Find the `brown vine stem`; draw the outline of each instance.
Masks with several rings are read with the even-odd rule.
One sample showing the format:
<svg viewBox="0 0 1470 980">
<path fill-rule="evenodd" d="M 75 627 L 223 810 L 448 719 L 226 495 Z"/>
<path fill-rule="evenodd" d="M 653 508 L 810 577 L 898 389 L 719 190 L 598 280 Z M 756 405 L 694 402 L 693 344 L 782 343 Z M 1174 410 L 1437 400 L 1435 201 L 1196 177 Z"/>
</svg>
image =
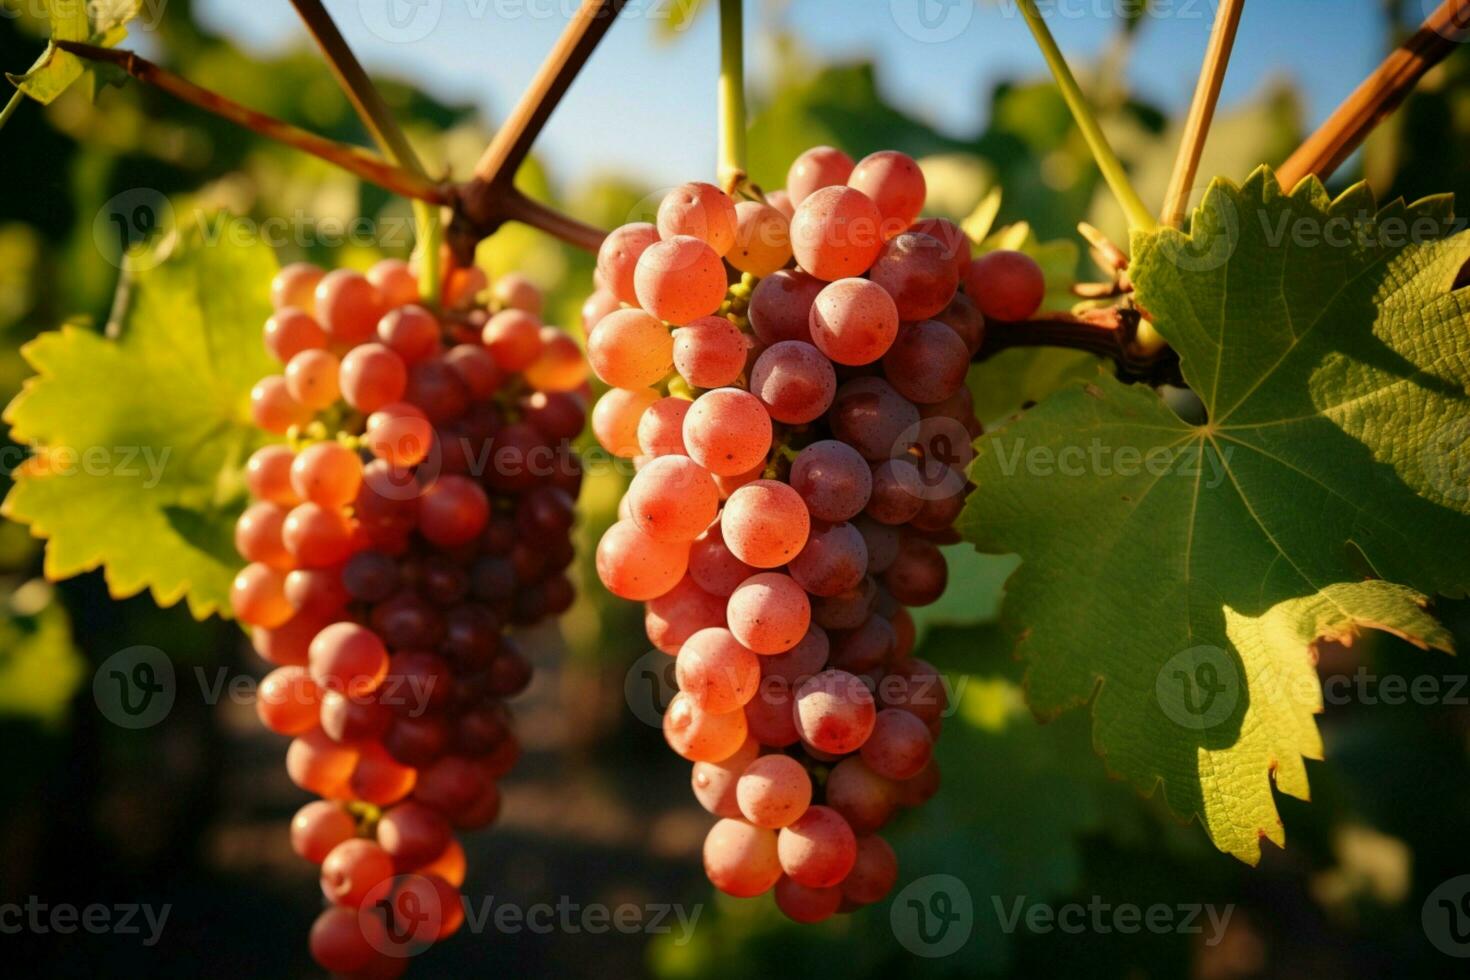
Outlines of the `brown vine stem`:
<svg viewBox="0 0 1470 980">
<path fill-rule="evenodd" d="M 374 140 L 395 163 L 415 173 L 424 174 L 422 164 L 387 104 L 319 0 L 292 0 L 293 5 L 321 50 L 330 68 Z"/>
<path fill-rule="evenodd" d="M 58 47 L 82 58 L 115 65 L 137 80 L 160 89 L 179 99 L 266 137 L 314 155 L 390 192 L 415 200 L 441 205 L 449 203 L 452 197 L 450 188 L 387 161 L 365 150 L 323 137 L 242 105 L 224 96 L 197 85 L 129 51 L 108 48 L 62 40 L 55 42 Z"/>
<path fill-rule="evenodd" d="M 457 188 L 454 216 L 449 232 L 449 245 L 461 262 L 472 256 L 475 245 L 507 220 L 519 220 L 580 248 L 595 251 L 606 234 L 527 198 L 514 188 L 514 177 L 549 118 L 628 0 L 584 0 L 523 94 L 478 161 L 472 179 Z"/>
<path fill-rule="evenodd" d="M 1188 204 L 1233 47 L 1245 0 L 1222 0 L 1218 8 L 1201 72 L 1186 121 L 1185 129 L 1161 214 L 1161 223 L 1168 227 L 1180 228 Z"/>
<path fill-rule="evenodd" d="M 1177 382 L 1179 378 L 1177 358 L 1169 348 L 1146 352 L 1141 351 L 1135 343 L 1141 320 L 1139 312 L 1124 306 L 1087 312 L 1079 316 L 1063 313 L 1045 314 L 1024 322 L 987 321 L 983 341 L 973 360 L 981 361 L 1003 350 L 1015 347 L 1059 347 L 1086 351 L 1111 360 L 1116 364 L 1120 378 L 1147 382 L 1152 384 Z"/>
<path fill-rule="evenodd" d="M 1470 0 L 1445 0 L 1423 23 L 1417 32 L 1385 59 L 1382 63 L 1291 156 L 1277 171 L 1278 182 L 1289 191 L 1312 174 L 1325 180 L 1403 100 L 1423 76 L 1470 36 Z"/>
<path fill-rule="evenodd" d="M 474 173 L 476 180 L 491 184 L 502 182 L 508 184 L 529 152 L 532 145 L 566 92 L 624 6 L 627 0 L 584 0 L 503 125 L 497 132 L 477 163 Z"/>
</svg>

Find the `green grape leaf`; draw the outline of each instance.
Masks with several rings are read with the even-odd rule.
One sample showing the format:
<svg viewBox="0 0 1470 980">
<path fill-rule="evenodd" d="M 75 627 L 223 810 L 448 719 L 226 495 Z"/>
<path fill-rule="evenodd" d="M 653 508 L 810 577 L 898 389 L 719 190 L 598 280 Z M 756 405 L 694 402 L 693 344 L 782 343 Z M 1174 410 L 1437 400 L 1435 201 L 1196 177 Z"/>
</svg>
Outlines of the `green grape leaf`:
<svg viewBox="0 0 1470 980">
<path fill-rule="evenodd" d="M 1318 637 L 1344 638 L 1363 628 L 1387 629 L 1423 647 L 1451 651 L 1452 640 L 1423 609 L 1427 595 L 1464 595 L 1470 575 L 1470 293 L 1451 291 L 1456 272 L 1470 254 L 1470 234 L 1456 234 L 1445 198 L 1382 209 L 1363 186 L 1332 200 L 1315 180 L 1286 195 L 1263 167 L 1242 187 L 1214 181 L 1187 235 L 1171 230 L 1134 236 L 1132 273 L 1139 303 L 1180 356 L 1183 374 L 1210 412 L 1206 425 L 1185 424 L 1149 389 L 1101 377 L 1066 386 L 1010 425 L 979 440 L 962 531 L 982 552 L 1019 554 L 1024 562 L 1008 583 L 1003 620 L 1024 662 L 1028 702 L 1042 719 L 1091 701 L 1094 744 L 1109 768 L 1147 794 L 1159 786 L 1175 813 L 1198 816 L 1217 847 L 1254 864 L 1262 836 L 1282 845 L 1284 833 L 1270 787 L 1306 799 L 1305 759 L 1322 756 L 1312 715 L 1322 707 L 1308 648 Z"/>
<path fill-rule="evenodd" d="M 41 335 L 22 350 L 36 374 L 5 411 L 15 439 L 33 448 L 0 512 L 29 526 L 34 535 L 46 538 L 45 572 L 53 581 L 103 566 L 112 595 L 124 598 L 148 588 L 159 605 L 168 606 L 185 597 L 195 617 L 228 612 L 228 591 L 239 562 L 232 548 L 232 525 L 244 502 L 242 464 L 263 439 L 249 417 L 249 389 L 273 369 L 260 341 L 260 328 L 270 313 L 269 284 L 277 265 L 271 249 L 240 227 L 211 220 L 165 238 L 154 252 L 131 253 L 110 337 L 72 325 Z"/>
<path fill-rule="evenodd" d="M 23 717 L 48 726 L 56 726 L 65 719 L 72 698 L 86 671 L 85 659 L 73 643 L 69 617 L 48 583 L 38 579 L 22 584 L 0 608 L 0 718 Z"/>
<path fill-rule="evenodd" d="M 57 47 L 54 41 L 76 41 L 104 47 L 114 47 L 127 36 L 126 24 L 142 12 L 144 0 L 43 0 L 51 25 L 52 41 L 28 71 L 22 75 L 6 74 L 10 81 L 28 96 L 44 104 L 49 104 L 67 88 L 85 75 L 93 80 L 93 96 L 97 77 L 93 66 L 81 58 Z M 117 73 L 112 72 L 103 77 L 108 80 L 115 78 Z"/>
</svg>

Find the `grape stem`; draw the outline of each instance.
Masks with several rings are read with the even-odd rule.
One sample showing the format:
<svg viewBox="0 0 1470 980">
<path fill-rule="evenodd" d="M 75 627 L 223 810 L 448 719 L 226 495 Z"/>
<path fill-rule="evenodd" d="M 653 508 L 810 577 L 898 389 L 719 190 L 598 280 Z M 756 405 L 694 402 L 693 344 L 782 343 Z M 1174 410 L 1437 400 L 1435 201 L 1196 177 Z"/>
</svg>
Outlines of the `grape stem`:
<svg viewBox="0 0 1470 980">
<path fill-rule="evenodd" d="M 1202 68 L 1186 121 L 1185 128 L 1159 220 L 1165 227 L 1180 228 L 1190 199 L 1204 147 L 1214 115 L 1244 6 L 1245 0 L 1223 0 L 1218 7 Z"/>
<path fill-rule="evenodd" d="M 321 50 L 332 72 L 374 140 L 386 156 L 397 165 L 426 180 L 427 174 L 411 144 L 387 104 L 319 0 L 292 0 L 293 5 Z M 419 294 L 432 305 L 437 306 L 441 284 L 440 253 L 442 231 L 437 208 L 421 201 L 413 201 L 419 257 Z"/>
<path fill-rule="evenodd" d="M 1470 0 L 1445 0 L 1423 23 L 1417 32 L 1386 58 L 1380 65 L 1277 170 L 1278 182 L 1289 192 L 1303 180 L 1314 175 L 1325 180 L 1352 154 L 1381 122 L 1398 107 L 1422 77 L 1470 36 Z"/>
<path fill-rule="evenodd" d="M 547 121 L 624 6 L 627 0 L 584 0 L 515 106 L 478 161 L 472 179 L 458 188 L 448 239 L 452 251 L 462 262 L 472 257 L 475 245 L 511 219 L 537 227 L 572 245 L 595 252 L 606 233 L 554 211 L 539 202 L 533 202 L 514 187 L 514 178 Z"/>
<path fill-rule="evenodd" d="M 1037 8 L 1035 0 L 1017 0 L 1019 7 L 1078 126 L 1081 131 L 1106 182 L 1125 213 L 1133 230 L 1154 231 L 1158 224 L 1129 179 L 1121 161 L 1113 150 L 1054 38 Z"/>
<path fill-rule="evenodd" d="M 743 0 L 720 0 L 720 69 L 717 92 L 719 131 L 719 144 L 717 177 L 721 188 L 733 196 L 746 177 L 746 108 L 744 79 Z"/>
<path fill-rule="evenodd" d="M 18 88 L 0 111 L 0 129 L 4 126 L 14 114 L 25 97 L 23 92 Z"/>
<path fill-rule="evenodd" d="M 1177 356 L 1167 347 L 1151 350 L 1140 348 L 1137 342 L 1143 320 L 1138 311 L 1127 306 L 1086 312 L 1079 316 L 1063 313 L 1043 314 L 1024 322 L 987 321 L 983 341 L 973 360 L 982 361 L 1003 350 L 1015 347 L 1057 347 L 1081 350 L 1113 360 L 1121 379 L 1152 384 L 1181 383 Z"/>
<path fill-rule="evenodd" d="M 201 87 L 129 51 L 95 46 L 78 42 L 60 40 L 54 42 L 59 48 L 84 59 L 115 65 L 137 80 L 154 86 L 181 100 L 268 138 L 316 156 L 353 174 L 361 179 L 412 200 L 444 205 L 452 199 L 449 188 L 391 163 L 363 149 L 316 135 L 286 122 L 248 108 L 224 96 Z"/>
</svg>

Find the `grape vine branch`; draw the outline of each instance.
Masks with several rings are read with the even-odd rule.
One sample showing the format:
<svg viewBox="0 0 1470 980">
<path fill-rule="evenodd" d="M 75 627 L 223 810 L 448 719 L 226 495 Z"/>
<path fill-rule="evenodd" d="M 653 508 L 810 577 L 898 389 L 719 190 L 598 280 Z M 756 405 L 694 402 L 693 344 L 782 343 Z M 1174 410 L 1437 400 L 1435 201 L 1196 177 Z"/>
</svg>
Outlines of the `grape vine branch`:
<svg viewBox="0 0 1470 980">
<path fill-rule="evenodd" d="M 251 109 L 193 83 L 131 52 L 59 40 L 60 48 L 85 59 L 112 64 L 145 83 L 260 134 L 312 154 L 419 205 L 448 207 L 450 213 L 447 240 L 458 261 L 469 262 L 478 243 L 509 220 L 532 226 L 580 249 L 596 252 L 606 233 L 523 194 L 513 180 L 547 121 L 624 6 L 627 0 L 583 0 L 504 124 L 496 131 L 469 180 L 458 184 L 428 178 L 379 93 L 318 0 L 292 0 L 367 127 L 394 163 L 360 148 L 328 139 Z M 1445 0 L 1404 44 L 1394 51 L 1278 170 L 1279 181 L 1288 188 L 1311 174 L 1325 179 L 1407 95 L 1423 75 L 1470 35 L 1470 0 Z M 976 359 L 1012 346 L 1054 346 L 1086 350 L 1112 359 L 1124 375 L 1136 380 L 1167 381 L 1177 377 L 1177 359 L 1159 345 L 1139 342 L 1151 329 L 1135 310 L 1123 308 L 1074 316 L 1058 313 L 1019 324 L 993 323 Z M 1183 188 L 1192 184 L 1243 1 L 1233 0 L 1220 9 L 1182 146 L 1163 213 L 1166 224 L 1178 221 Z M 1022 11 L 1112 189 L 1126 207 L 1132 226 L 1145 230 L 1156 227 L 1088 108 L 1082 92 L 1033 3 L 1022 2 Z M 743 60 L 738 3 L 722 2 L 721 119 L 739 120 L 739 134 L 722 121 L 721 173 L 743 165 L 743 71 L 731 69 Z"/>
</svg>

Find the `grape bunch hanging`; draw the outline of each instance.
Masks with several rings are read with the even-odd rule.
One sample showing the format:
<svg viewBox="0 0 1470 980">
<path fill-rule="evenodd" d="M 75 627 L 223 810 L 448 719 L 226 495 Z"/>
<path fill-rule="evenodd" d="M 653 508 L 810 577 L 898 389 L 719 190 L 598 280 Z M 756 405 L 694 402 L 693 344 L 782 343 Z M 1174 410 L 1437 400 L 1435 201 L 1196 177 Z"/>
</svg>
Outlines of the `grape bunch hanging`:
<svg viewBox="0 0 1470 980">
<path fill-rule="evenodd" d="M 906 155 L 885 150 L 857 162 L 831 147 L 817 147 L 792 163 L 785 189 L 737 203 L 713 184 L 686 183 L 663 197 L 655 223 L 630 223 L 613 231 L 598 254 L 598 288 L 584 307 L 588 361 L 610 389 L 594 406 L 591 425 L 603 448 L 637 465 L 617 521 L 599 541 L 596 569 L 610 592 L 646 603 L 646 632 L 656 648 L 673 657 L 678 690 L 663 716 L 666 741 L 693 765 L 692 786 L 701 804 L 718 818 L 704 844 L 704 869 L 716 888 L 743 898 L 774 890 L 776 903 L 791 919 L 809 923 L 882 899 L 898 878 L 896 855 L 878 832 L 898 810 L 928 800 L 940 782 L 932 751 L 947 701 L 941 674 L 913 655 L 914 623 L 906 608 L 932 603 L 944 592 L 948 568 L 938 545 L 958 539 L 952 527 L 968 492 L 964 471 L 980 428 L 964 379 L 988 318 L 1023 321 L 1041 306 L 1045 285 L 1039 266 L 1023 253 L 995 252 L 974 259 L 963 231 L 946 219 L 919 219 L 927 190 L 920 167 Z"/>
<path fill-rule="evenodd" d="M 395 976 L 411 956 L 461 926 L 465 854 L 454 834 L 493 823 L 501 806 L 497 784 L 520 755 L 505 700 L 525 690 L 532 668 L 506 629 L 535 623 L 570 607 L 573 507 L 581 482 L 580 462 L 568 446 L 585 425 L 586 368 L 579 347 L 563 330 L 540 323 L 542 296 L 524 277 L 502 276 L 490 294 L 496 313 L 475 304 L 488 283 L 478 268 L 450 268 L 442 285 L 443 313 L 420 306 L 417 278 L 407 262 L 386 259 L 364 274 L 297 264 L 282 269 L 273 284 L 274 315 L 265 323 L 265 345 L 285 369 L 252 390 L 252 417 L 263 430 L 289 440 L 257 450 L 246 467 L 253 502 L 238 520 L 235 544 L 248 563 L 232 584 L 233 611 L 252 631 L 253 648 L 275 667 L 262 681 L 256 707 L 266 728 L 292 738 L 285 761 L 292 781 L 322 798 L 303 807 L 291 823 L 291 842 L 298 855 L 321 866 L 321 885 L 329 904 L 311 931 L 314 959 L 329 972 Z"/>
</svg>

